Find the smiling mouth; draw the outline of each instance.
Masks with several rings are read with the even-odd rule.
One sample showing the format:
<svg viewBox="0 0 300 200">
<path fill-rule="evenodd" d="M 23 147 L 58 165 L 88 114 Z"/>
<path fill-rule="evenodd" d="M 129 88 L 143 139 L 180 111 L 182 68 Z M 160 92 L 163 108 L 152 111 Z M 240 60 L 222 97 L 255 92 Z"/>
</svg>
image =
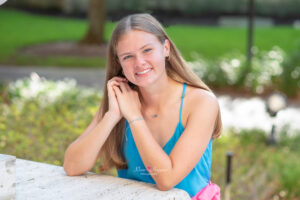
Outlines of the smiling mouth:
<svg viewBox="0 0 300 200">
<path fill-rule="evenodd" d="M 149 68 L 147 69 L 143 70 L 145 71 L 137 72 L 136 75 L 141 75 L 145 74 L 151 70 L 151 68 Z"/>
</svg>

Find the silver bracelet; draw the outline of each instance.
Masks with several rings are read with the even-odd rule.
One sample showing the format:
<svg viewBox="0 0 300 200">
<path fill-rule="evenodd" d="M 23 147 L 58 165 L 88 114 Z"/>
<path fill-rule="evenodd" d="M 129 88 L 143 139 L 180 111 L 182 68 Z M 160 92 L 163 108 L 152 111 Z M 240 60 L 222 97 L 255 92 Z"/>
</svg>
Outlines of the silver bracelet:
<svg viewBox="0 0 300 200">
<path fill-rule="evenodd" d="M 128 122 L 130 124 L 135 121 L 144 120 L 143 117 L 138 117 L 138 118 L 131 120 Z"/>
</svg>

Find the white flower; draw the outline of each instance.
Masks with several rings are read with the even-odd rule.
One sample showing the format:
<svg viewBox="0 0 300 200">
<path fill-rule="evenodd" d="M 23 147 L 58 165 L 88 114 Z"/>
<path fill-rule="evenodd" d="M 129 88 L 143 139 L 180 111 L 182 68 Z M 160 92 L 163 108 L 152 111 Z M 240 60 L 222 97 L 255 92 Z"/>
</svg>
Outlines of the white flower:
<svg viewBox="0 0 300 200">
<path fill-rule="evenodd" d="M 74 91 L 80 93 L 79 98 L 85 98 L 92 95 L 97 94 L 100 96 L 96 89 L 90 88 L 82 88 L 78 87 L 75 79 L 65 78 L 64 80 L 54 81 L 50 81 L 43 77 L 40 77 L 37 73 L 33 72 L 30 76 L 31 77 L 18 80 L 9 84 L 8 89 L 11 93 L 16 95 L 11 100 L 17 105 L 18 109 L 22 109 L 24 102 L 30 99 L 36 99 L 40 104 L 43 107 L 56 102 L 65 92 Z"/>
</svg>

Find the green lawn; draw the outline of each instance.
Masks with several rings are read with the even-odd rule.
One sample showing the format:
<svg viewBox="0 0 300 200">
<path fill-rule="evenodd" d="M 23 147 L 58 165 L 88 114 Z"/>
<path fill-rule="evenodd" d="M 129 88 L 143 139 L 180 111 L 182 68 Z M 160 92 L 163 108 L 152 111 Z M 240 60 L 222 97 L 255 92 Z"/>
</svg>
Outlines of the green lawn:
<svg viewBox="0 0 300 200">
<path fill-rule="evenodd" d="M 68 19 L 30 14 L 23 12 L 12 10 L 0 9 L 0 25 L 1 29 L 0 34 L 0 63 L 7 63 L 27 65 L 35 64 L 36 65 L 47 65 L 74 66 L 103 66 L 105 62 L 105 58 L 84 58 L 60 56 L 61 57 L 51 57 L 43 58 L 24 55 L 17 52 L 19 48 L 36 44 L 57 41 L 76 41 L 82 38 L 87 28 L 87 24 L 84 20 L 72 19 Z M 107 30 L 112 30 L 112 24 L 107 22 L 106 26 Z"/>
<path fill-rule="evenodd" d="M 47 42 L 60 41 L 76 41 L 82 38 L 87 28 L 87 24 L 85 20 L 73 19 L 69 19 L 31 14 L 14 10 L 0 9 L 0 64 L 6 63 L 24 65 L 36 65 L 47 66 L 51 65 L 66 66 L 87 66 L 92 67 L 105 65 L 105 58 L 88 58 L 68 57 L 64 56 L 43 58 L 34 56 L 29 57 L 26 55 L 18 53 L 18 49 L 25 46 Z M 191 53 L 196 52 L 209 59 L 215 59 L 229 52 L 236 51 L 245 52 L 246 46 L 246 37 L 247 33 L 245 28 L 233 28 L 197 26 L 175 25 L 167 28 L 168 33 L 187 60 L 192 60 Z M 259 49 L 268 50 L 275 45 L 279 46 L 284 50 L 288 52 L 294 48 L 296 41 L 300 41 L 300 30 L 287 26 L 277 26 L 272 28 L 257 28 L 255 31 L 255 44 Z M 107 22 L 105 36 L 106 40 L 108 40 L 115 23 Z"/>
<path fill-rule="evenodd" d="M 219 57 L 229 52 L 236 51 L 244 53 L 246 52 L 247 36 L 247 29 L 243 28 L 214 27 L 192 26 L 187 26 L 177 25 L 167 29 L 167 31 L 170 36 L 174 41 L 176 45 L 183 53 L 186 58 L 190 60 L 190 55 L 193 50 L 207 58 L 212 59 Z M 294 29 L 288 26 L 278 26 L 271 28 L 256 28 L 254 34 L 254 45 L 258 47 L 258 49 L 263 50 L 269 50 L 276 45 L 283 49 L 284 51 L 289 52 L 295 48 L 296 41 L 300 42 L 300 29 Z"/>
</svg>

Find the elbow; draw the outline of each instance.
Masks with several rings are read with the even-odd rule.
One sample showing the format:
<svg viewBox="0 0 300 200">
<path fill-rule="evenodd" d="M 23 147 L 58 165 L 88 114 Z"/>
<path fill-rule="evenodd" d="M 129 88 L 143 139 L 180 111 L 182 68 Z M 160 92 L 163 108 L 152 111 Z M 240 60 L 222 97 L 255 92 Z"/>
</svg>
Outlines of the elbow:
<svg viewBox="0 0 300 200">
<path fill-rule="evenodd" d="M 157 188 L 161 191 L 167 191 L 173 188 L 167 185 L 164 185 L 160 184 L 156 186 L 158 187 Z"/>
<path fill-rule="evenodd" d="M 64 163 L 63 167 L 65 172 L 67 176 L 73 176 L 80 175 L 74 171 L 71 166 L 70 166 L 65 163 Z"/>
<path fill-rule="evenodd" d="M 157 188 L 161 191 L 167 191 L 173 188 L 173 185 L 167 181 L 161 181 L 157 183 Z"/>
<path fill-rule="evenodd" d="M 70 172 L 65 170 L 67 176 L 76 176 L 74 173 Z"/>
<path fill-rule="evenodd" d="M 75 175 L 70 168 L 65 165 L 63 167 L 65 172 L 67 176 L 74 176 Z"/>
<path fill-rule="evenodd" d="M 67 176 L 79 176 L 89 171 L 91 169 L 88 169 L 84 170 L 77 167 L 74 167 L 74 165 L 68 165 L 64 164 L 63 169 L 64 167 L 64 171 L 65 171 Z"/>
<path fill-rule="evenodd" d="M 76 174 L 68 170 L 65 170 L 67 176 L 76 176 Z"/>
<path fill-rule="evenodd" d="M 72 164 L 71 163 L 68 158 L 68 154 L 67 154 L 68 152 L 69 146 L 67 150 L 66 150 L 64 159 L 63 168 L 67 176 L 73 176 L 75 175 Z"/>
<path fill-rule="evenodd" d="M 162 191 L 167 191 L 173 188 L 176 184 L 176 183 L 173 176 L 172 175 L 173 169 L 170 163 L 170 166 L 168 170 L 167 169 L 165 173 L 160 173 L 158 177 L 157 175 L 155 179 L 157 187 L 157 188 Z"/>
</svg>

